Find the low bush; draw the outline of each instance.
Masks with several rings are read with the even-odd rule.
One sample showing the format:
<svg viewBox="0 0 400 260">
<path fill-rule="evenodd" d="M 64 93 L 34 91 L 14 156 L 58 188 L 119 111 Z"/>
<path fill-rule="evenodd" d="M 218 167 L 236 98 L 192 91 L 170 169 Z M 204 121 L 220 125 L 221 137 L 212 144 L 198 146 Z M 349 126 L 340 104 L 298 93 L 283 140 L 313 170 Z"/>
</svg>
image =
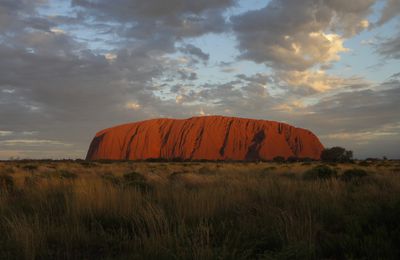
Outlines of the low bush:
<svg viewBox="0 0 400 260">
<path fill-rule="evenodd" d="M 121 184 L 121 179 L 117 177 L 111 172 L 107 172 L 101 175 L 102 179 L 111 183 L 117 185 Z"/>
<path fill-rule="evenodd" d="M 137 181 L 141 182 L 145 181 L 145 179 L 143 175 L 139 173 L 135 172 L 131 172 L 124 174 L 123 177 L 126 182 L 139 182 Z"/>
<path fill-rule="evenodd" d="M 147 182 L 145 178 L 142 174 L 135 172 L 130 172 L 123 175 L 124 183 L 123 183 L 125 186 L 134 187 L 142 191 L 148 191 L 152 190 L 152 186 L 148 183 Z"/>
<path fill-rule="evenodd" d="M 25 186 L 29 186 L 31 187 L 35 186 L 39 183 L 40 177 L 36 175 L 29 175 L 31 176 L 27 176 L 24 178 L 24 182 Z"/>
<path fill-rule="evenodd" d="M 371 165 L 371 163 L 367 161 L 360 161 L 358 164 L 358 165 L 367 167 Z"/>
<path fill-rule="evenodd" d="M 82 161 L 83 162 L 79 162 L 81 166 L 85 167 L 86 168 L 91 168 L 96 166 L 96 163 L 92 162 Z"/>
<path fill-rule="evenodd" d="M 28 165 L 24 165 L 23 164 L 22 169 L 32 172 L 38 169 L 38 165 L 30 164 L 26 164 Z"/>
<path fill-rule="evenodd" d="M 301 165 L 306 166 L 310 165 L 313 163 L 311 162 L 302 162 Z"/>
<path fill-rule="evenodd" d="M 0 170 L 0 174 L 13 174 L 15 173 L 15 169 L 12 167 L 6 167 Z"/>
<path fill-rule="evenodd" d="M 215 174 L 215 170 L 214 172 L 211 168 L 210 170 L 210 167 L 204 166 L 200 168 L 199 169 L 198 173 L 204 175 L 206 175 Z"/>
<path fill-rule="evenodd" d="M 270 166 L 268 167 L 267 167 L 261 170 L 261 173 L 266 174 L 271 172 L 277 169 L 278 168 L 274 166 Z"/>
<path fill-rule="evenodd" d="M 14 190 L 15 186 L 13 177 L 9 175 L 3 174 L 1 175 L 0 176 L 0 192 L 12 192 Z"/>
<path fill-rule="evenodd" d="M 353 168 L 355 169 L 349 169 L 345 171 L 344 172 L 341 176 L 340 179 L 344 181 L 348 181 L 359 180 L 359 179 L 368 175 L 366 171 L 362 169 L 358 168 Z"/>
<path fill-rule="evenodd" d="M 286 161 L 285 157 L 281 156 L 277 156 L 273 158 L 273 161 L 279 163 L 284 163 Z"/>
<path fill-rule="evenodd" d="M 337 171 L 334 169 L 326 165 L 318 165 L 309 170 L 304 173 L 303 178 L 308 180 L 312 180 L 325 179 L 333 178 L 337 177 Z"/>
<path fill-rule="evenodd" d="M 76 173 L 71 172 L 67 170 L 61 170 L 60 173 L 60 177 L 64 179 L 76 179 L 78 177 Z"/>
<path fill-rule="evenodd" d="M 291 157 L 288 157 L 286 161 L 292 163 L 300 161 L 300 158 L 293 156 L 289 156 Z"/>
</svg>

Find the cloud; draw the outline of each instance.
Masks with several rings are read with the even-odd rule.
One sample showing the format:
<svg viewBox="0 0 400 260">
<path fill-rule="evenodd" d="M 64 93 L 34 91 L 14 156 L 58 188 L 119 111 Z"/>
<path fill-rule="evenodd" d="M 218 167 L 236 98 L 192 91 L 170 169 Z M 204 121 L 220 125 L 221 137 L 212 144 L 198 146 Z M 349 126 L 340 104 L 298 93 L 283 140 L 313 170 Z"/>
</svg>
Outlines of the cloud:
<svg viewBox="0 0 400 260">
<path fill-rule="evenodd" d="M 350 1 L 335 0 L 325 1 L 314 1 L 308 0 L 300 1 L 280 0 L 282 1 L 273 0 L 264 8 L 248 12 L 231 18 L 234 30 L 238 39 L 242 58 L 249 59 L 259 63 L 264 63 L 277 69 L 294 70 L 305 70 L 317 65 L 325 65 L 338 60 L 341 52 L 348 51 L 343 45 L 344 38 L 353 35 L 366 28 L 368 22 L 365 18 L 371 11 L 374 0 Z"/>
<path fill-rule="evenodd" d="M 135 102 L 127 102 L 125 106 L 127 109 L 138 110 L 141 108 L 140 104 L 139 104 Z"/>
<path fill-rule="evenodd" d="M 14 139 L 10 140 L 6 140 L 0 141 L 0 144 L 4 146 L 41 146 L 45 145 L 60 146 L 71 146 L 71 144 L 69 144 L 59 141 L 52 140 L 24 139 Z"/>
<path fill-rule="evenodd" d="M 8 136 L 13 134 L 13 131 L 4 131 L 0 130 L 0 137 Z"/>
<path fill-rule="evenodd" d="M 334 141 L 338 140 L 351 141 L 355 141 L 358 143 L 363 143 L 361 144 L 367 143 L 372 140 L 378 140 L 382 138 L 387 137 L 400 136 L 400 126 L 398 125 L 385 125 L 373 131 L 350 132 L 341 132 L 324 135 L 320 136 L 320 138 L 333 140 Z"/>
<path fill-rule="evenodd" d="M 3 33 L 16 30 L 21 30 L 24 26 L 28 27 L 40 29 L 49 29 L 51 23 L 45 19 L 35 18 L 28 17 L 36 13 L 36 7 L 39 5 L 44 4 L 45 1 L 41 0 L 2 0 L 0 3 L 0 34 Z"/>
<path fill-rule="evenodd" d="M 296 93 L 296 92 L 304 96 L 305 96 L 319 92 L 325 92 L 330 90 L 337 89 L 351 85 L 353 85 L 356 83 L 363 84 L 362 80 L 358 78 L 346 78 L 328 74 L 322 70 L 315 70 L 299 71 L 293 70 L 295 71 L 277 71 L 274 75 L 274 80 L 284 89 L 290 92 Z"/>
<path fill-rule="evenodd" d="M 12 29 L 14 33 L 4 35 L 0 42 L 0 109 L 0 118 L 2 118 L 2 128 L 16 133 L 27 132 L 34 128 L 37 133 L 35 136 L 36 140 L 61 139 L 78 146 L 64 147 L 66 154 L 73 154 L 77 157 L 84 157 L 84 151 L 94 132 L 102 128 L 122 122 L 142 119 L 153 116 L 154 111 L 143 109 L 126 109 L 125 105 L 134 100 L 140 100 L 140 106 L 148 107 L 160 102 L 154 93 L 158 89 L 152 81 L 173 70 L 177 70 L 177 66 L 173 59 L 165 56 L 161 53 L 151 53 L 151 47 L 141 44 L 127 48 L 122 46 L 110 52 L 102 53 L 79 41 L 66 30 L 61 31 L 57 29 L 50 30 L 26 29 L 21 28 Z M 15 27 L 19 24 L 23 26 L 22 20 L 27 18 L 16 15 Z M 7 145 L 7 149 L 11 151 L 10 145 L 12 141 L 2 140 L 2 146 Z M 28 143 L 19 142 L 20 148 L 29 150 Z M 46 142 L 35 142 L 36 147 L 45 147 Z M 30 11 L 33 18 L 37 15 L 33 7 Z M 10 2 L 11 7 L 20 6 L 14 2 Z M 188 78 L 193 79 L 196 74 L 190 74 Z M 2 1 L 0 6 L 5 6 Z"/>
<path fill-rule="evenodd" d="M 186 44 L 186 45 L 178 49 L 183 53 L 191 55 L 205 62 L 209 60 L 209 54 L 204 53 L 201 49 L 191 44 Z"/>
<path fill-rule="evenodd" d="M 7 0 L 0 2 L 0 114 L 2 121 L 0 136 L 0 159 L 11 156 L 30 157 L 84 157 L 88 144 L 96 131 L 116 124 L 164 116 L 182 118 L 202 114 L 219 114 L 284 121 L 313 130 L 328 140 L 346 140 L 352 146 L 350 134 L 360 141 L 362 133 L 378 133 L 381 126 L 396 125 L 399 79 L 395 76 L 377 86 L 356 77 L 345 78 L 327 73 L 327 68 L 340 59 L 340 55 L 346 54 L 345 40 L 370 27 L 368 16 L 375 1 L 369 0 L 344 1 L 340 0 L 304 1 L 273 0 L 264 8 L 239 14 L 229 19 L 229 8 L 237 4 L 236 0 L 206 0 L 202 1 L 182 0 L 163 1 L 119 0 L 115 1 L 97 0 L 74 0 L 68 10 L 54 15 L 46 15 L 40 7 L 48 7 L 53 3 L 43 0 Z M 269 66 L 269 68 L 249 62 L 219 60 L 221 55 L 212 56 L 215 52 L 206 53 L 201 43 L 209 38 L 193 39 L 211 33 L 224 37 L 231 33 L 236 36 L 241 57 Z M 381 49 L 385 57 L 398 58 L 396 42 L 395 37 Z M 223 39 L 222 43 L 235 44 L 229 39 Z M 236 54 L 232 51 L 227 59 L 231 60 Z M 218 74 L 222 70 L 231 74 Z M 385 132 L 397 132 L 394 128 Z M 384 135 L 388 140 L 394 136 Z"/>
<path fill-rule="evenodd" d="M 236 0 L 208 0 L 202 1 L 180 0 L 167 1 L 157 0 L 144 1 L 138 0 L 119 0 L 110 2 L 106 0 L 72 0 L 73 6 L 79 7 L 85 10 L 86 14 L 94 18 L 99 22 L 116 22 L 115 30 L 120 37 L 145 41 L 147 46 L 151 46 L 152 49 L 157 49 L 171 52 L 175 50 L 174 45 L 175 41 L 179 40 L 186 37 L 195 37 L 203 35 L 207 33 L 217 33 L 226 31 L 228 26 L 223 15 L 225 9 L 235 4 Z"/>
<path fill-rule="evenodd" d="M 205 0 L 201 1 L 181 0 L 172 0 L 167 2 L 159 0 L 150 0 L 146 1 L 136 0 L 118 0 L 111 2 L 104 0 L 73 0 L 72 3 L 79 6 L 95 10 L 101 13 L 105 16 L 108 16 L 116 20 L 127 21 L 134 19 L 164 19 L 171 18 L 171 22 L 175 21 L 172 18 L 178 18 L 182 15 L 187 14 L 197 15 L 209 10 L 218 9 L 222 9 L 233 5 L 235 1 L 229 0 Z"/>
<path fill-rule="evenodd" d="M 387 0 L 386 3 L 386 4 L 383 10 L 380 18 L 378 22 L 377 23 L 378 25 L 382 25 L 400 14 L 400 1 L 396 0 Z"/>
<path fill-rule="evenodd" d="M 385 125 L 398 125 L 400 122 L 400 115 L 397 108 L 400 101 L 400 85 L 398 82 L 389 88 L 382 84 L 374 89 L 364 89 L 338 93 L 321 99 L 315 104 L 306 107 L 304 111 L 309 113 L 300 120 L 305 125 L 309 124 L 314 126 L 315 130 L 322 135 L 336 134 L 343 132 L 351 133 L 366 132 L 373 132 Z"/>
<path fill-rule="evenodd" d="M 282 121 L 311 130 L 318 135 L 326 146 L 340 145 L 355 151 L 357 157 L 374 156 L 385 154 L 392 157 L 399 156 L 394 146 L 399 145 L 400 115 L 398 108 L 400 101 L 400 81 L 395 73 L 388 81 L 375 85 L 362 79 L 352 78 L 345 82 L 340 91 L 326 91 L 323 95 L 313 94 L 306 95 L 290 92 L 280 95 L 271 95 L 271 83 L 263 85 L 264 81 L 249 81 L 249 79 L 258 79 L 259 75 L 245 76 L 237 76 L 240 80 L 215 86 L 205 86 L 197 92 L 192 93 L 192 102 L 184 102 L 185 110 L 193 110 L 198 107 L 196 102 L 201 101 L 207 104 L 207 113 L 214 114 L 222 114 Z M 388 149 L 378 142 L 381 141 L 387 145 Z"/>
<path fill-rule="evenodd" d="M 265 73 L 256 73 L 256 74 L 249 76 L 248 76 L 244 74 L 237 74 L 236 77 L 246 82 L 254 83 L 262 85 L 266 85 L 267 83 L 271 83 L 271 76 Z"/>
<path fill-rule="evenodd" d="M 182 70 L 178 70 L 177 72 L 182 80 L 184 81 L 188 80 L 192 81 L 198 79 L 197 74 L 194 72 L 189 71 L 181 69 Z"/>
<path fill-rule="evenodd" d="M 378 54 L 379 54 L 385 58 L 394 59 L 400 59 L 400 34 L 397 34 L 399 35 L 383 40 L 375 45 L 376 50 Z"/>
</svg>

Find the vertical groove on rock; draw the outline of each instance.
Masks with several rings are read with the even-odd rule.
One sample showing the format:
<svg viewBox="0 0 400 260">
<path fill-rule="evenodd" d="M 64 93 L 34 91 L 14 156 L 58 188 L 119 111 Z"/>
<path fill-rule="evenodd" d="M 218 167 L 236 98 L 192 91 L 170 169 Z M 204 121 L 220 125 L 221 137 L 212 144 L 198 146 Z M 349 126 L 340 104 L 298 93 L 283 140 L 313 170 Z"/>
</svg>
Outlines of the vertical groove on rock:
<svg viewBox="0 0 400 260">
<path fill-rule="evenodd" d="M 125 157 L 126 160 L 128 160 L 130 155 L 131 149 L 131 145 L 134 139 L 138 133 L 139 129 L 139 125 L 138 127 L 137 125 L 135 133 L 132 135 L 127 143 L 127 147 Z"/>
<path fill-rule="evenodd" d="M 202 138 L 203 138 L 204 130 L 204 125 L 200 128 L 199 135 L 198 133 L 197 137 L 195 141 L 195 144 L 191 153 L 190 158 L 191 159 L 193 159 L 194 154 L 200 146 Z"/>
<path fill-rule="evenodd" d="M 126 155 L 126 150 L 128 149 L 127 144 L 129 143 L 124 140 L 127 140 L 129 138 L 131 132 L 135 127 L 135 125 L 131 126 L 133 127 L 130 127 L 128 131 L 126 131 L 126 133 L 124 137 L 124 138 L 121 139 L 125 142 L 124 143 L 120 150 L 121 150 L 121 154 L 124 153 L 124 150 Z"/>
<path fill-rule="evenodd" d="M 228 124 L 228 126 L 225 133 L 224 141 L 221 147 L 219 152 L 222 157 L 223 157 L 225 153 L 225 149 L 228 139 L 232 123 L 233 123 L 233 120 L 230 120 Z"/>
<path fill-rule="evenodd" d="M 162 140 L 162 144 L 163 146 L 167 144 L 169 136 L 171 132 L 172 128 L 170 127 L 169 127 L 164 136 Z"/>
</svg>

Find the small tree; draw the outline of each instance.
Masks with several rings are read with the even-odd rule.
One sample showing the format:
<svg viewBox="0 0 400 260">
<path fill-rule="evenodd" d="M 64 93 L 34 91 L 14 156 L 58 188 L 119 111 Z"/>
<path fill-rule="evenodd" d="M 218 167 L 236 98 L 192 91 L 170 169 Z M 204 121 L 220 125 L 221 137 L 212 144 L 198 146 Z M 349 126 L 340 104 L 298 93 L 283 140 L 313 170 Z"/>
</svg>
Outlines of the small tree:
<svg viewBox="0 0 400 260">
<path fill-rule="evenodd" d="M 322 161 L 333 162 L 347 162 L 352 160 L 353 156 L 353 152 L 350 150 L 346 150 L 345 148 L 341 147 L 333 147 L 331 148 L 327 148 L 322 151 L 321 155 L 321 159 Z"/>
<path fill-rule="evenodd" d="M 286 157 L 281 156 L 277 156 L 273 158 L 273 161 L 278 163 L 282 163 L 286 161 L 285 158 Z"/>
</svg>

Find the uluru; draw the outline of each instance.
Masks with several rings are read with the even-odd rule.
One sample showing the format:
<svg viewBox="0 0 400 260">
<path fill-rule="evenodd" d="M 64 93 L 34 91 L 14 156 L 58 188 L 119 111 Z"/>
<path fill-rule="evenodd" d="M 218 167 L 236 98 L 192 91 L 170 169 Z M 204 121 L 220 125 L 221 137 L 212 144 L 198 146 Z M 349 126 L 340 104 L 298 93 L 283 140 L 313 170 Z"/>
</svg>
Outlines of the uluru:
<svg viewBox="0 0 400 260">
<path fill-rule="evenodd" d="M 172 119 L 166 118 L 154 119 L 115 126 L 98 132 L 91 142 L 86 159 L 91 160 L 105 159 L 110 160 L 144 160 L 151 159 L 170 160 L 174 159 L 189 160 L 230 160 L 241 161 L 270 160 L 277 156 L 288 157 L 319 159 L 321 152 L 324 148 L 317 136 L 310 131 L 283 123 L 272 121 L 220 116 L 202 116 L 185 119 Z"/>
</svg>

